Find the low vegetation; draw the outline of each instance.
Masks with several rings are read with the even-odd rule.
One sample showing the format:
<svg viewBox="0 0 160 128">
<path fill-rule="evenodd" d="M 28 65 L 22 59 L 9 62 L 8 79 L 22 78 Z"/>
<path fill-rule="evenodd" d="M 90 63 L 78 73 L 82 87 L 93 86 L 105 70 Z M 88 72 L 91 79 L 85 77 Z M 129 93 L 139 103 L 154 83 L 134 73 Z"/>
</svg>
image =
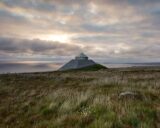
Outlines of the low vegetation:
<svg viewBox="0 0 160 128">
<path fill-rule="evenodd" d="M 121 69 L 110 69 L 95 71 L 82 71 L 60 72 L 37 73 L 19 74 L 6 74 L 0 75 L 0 127 L 3 128 L 160 128 L 160 68 L 123 68 Z M 121 92 L 133 92 L 139 95 L 135 97 L 126 96 L 124 97 L 120 97 Z"/>
<path fill-rule="evenodd" d="M 76 71 L 97 71 L 97 70 L 107 69 L 105 66 L 99 64 L 95 64 L 96 65 L 88 66 L 88 67 L 80 68 L 80 69 L 74 69 L 72 71 L 75 71 L 76 70 Z M 71 70 L 70 71 L 71 71 Z"/>
</svg>

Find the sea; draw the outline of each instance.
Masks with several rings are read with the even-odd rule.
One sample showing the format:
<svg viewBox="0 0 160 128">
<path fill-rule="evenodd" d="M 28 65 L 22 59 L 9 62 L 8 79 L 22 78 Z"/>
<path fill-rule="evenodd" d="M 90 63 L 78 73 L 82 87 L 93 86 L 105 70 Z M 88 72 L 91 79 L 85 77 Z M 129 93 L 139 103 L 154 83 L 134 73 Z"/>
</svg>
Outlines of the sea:
<svg viewBox="0 0 160 128">
<path fill-rule="evenodd" d="M 50 62 L 43 62 L 45 61 L 40 62 L 34 61 L 26 61 L 14 62 L 4 61 L 0 61 L 0 74 L 15 73 L 21 73 L 36 72 L 40 72 L 55 71 L 61 67 L 61 66 L 65 64 L 63 63 Z M 119 68 L 130 67 L 147 66 L 160 66 L 160 63 L 100 63 L 103 65 L 109 68 Z"/>
</svg>

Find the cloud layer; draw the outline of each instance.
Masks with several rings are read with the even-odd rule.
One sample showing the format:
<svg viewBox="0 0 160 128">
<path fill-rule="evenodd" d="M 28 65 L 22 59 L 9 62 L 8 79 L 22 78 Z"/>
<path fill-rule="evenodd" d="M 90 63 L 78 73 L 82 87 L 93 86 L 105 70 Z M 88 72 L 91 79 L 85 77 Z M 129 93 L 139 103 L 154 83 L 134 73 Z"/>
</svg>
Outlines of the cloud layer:
<svg viewBox="0 0 160 128">
<path fill-rule="evenodd" d="M 82 51 L 94 58 L 101 58 L 101 61 L 120 61 L 131 62 L 132 60 L 137 61 L 159 61 L 160 55 L 160 24 L 160 0 L 86 0 L 16 0 L 1 0 L 0 3 L 0 57 L 1 60 L 8 57 L 17 58 L 17 56 L 21 58 L 25 57 L 32 58 L 39 55 L 39 58 L 43 58 L 47 56 L 60 57 L 66 56 L 70 57 Z"/>
</svg>

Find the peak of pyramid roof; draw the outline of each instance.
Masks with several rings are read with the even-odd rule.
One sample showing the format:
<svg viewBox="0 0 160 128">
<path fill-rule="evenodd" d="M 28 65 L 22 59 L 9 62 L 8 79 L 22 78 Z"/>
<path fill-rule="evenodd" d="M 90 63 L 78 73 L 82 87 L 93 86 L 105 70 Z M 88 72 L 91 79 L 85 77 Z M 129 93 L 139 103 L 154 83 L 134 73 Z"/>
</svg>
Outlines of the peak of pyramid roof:
<svg viewBox="0 0 160 128">
<path fill-rule="evenodd" d="M 82 58 L 85 57 L 83 58 L 87 57 L 84 53 L 80 53 L 77 57 L 80 57 Z"/>
</svg>

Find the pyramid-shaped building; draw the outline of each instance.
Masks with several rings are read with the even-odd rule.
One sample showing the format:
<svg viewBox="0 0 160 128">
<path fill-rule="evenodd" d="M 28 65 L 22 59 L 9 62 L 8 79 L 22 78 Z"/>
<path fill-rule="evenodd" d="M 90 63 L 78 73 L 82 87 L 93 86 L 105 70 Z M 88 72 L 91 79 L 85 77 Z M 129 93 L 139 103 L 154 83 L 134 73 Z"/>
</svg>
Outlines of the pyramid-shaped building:
<svg viewBox="0 0 160 128">
<path fill-rule="evenodd" d="M 98 64 L 96 63 L 92 60 L 88 59 L 88 58 L 84 53 L 80 53 L 79 55 L 74 58 L 76 59 L 73 59 L 60 68 L 59 71 L 62 71 L 74 69 L 79 69 L 91 66 L 96 65 Z"/>
</svg>

